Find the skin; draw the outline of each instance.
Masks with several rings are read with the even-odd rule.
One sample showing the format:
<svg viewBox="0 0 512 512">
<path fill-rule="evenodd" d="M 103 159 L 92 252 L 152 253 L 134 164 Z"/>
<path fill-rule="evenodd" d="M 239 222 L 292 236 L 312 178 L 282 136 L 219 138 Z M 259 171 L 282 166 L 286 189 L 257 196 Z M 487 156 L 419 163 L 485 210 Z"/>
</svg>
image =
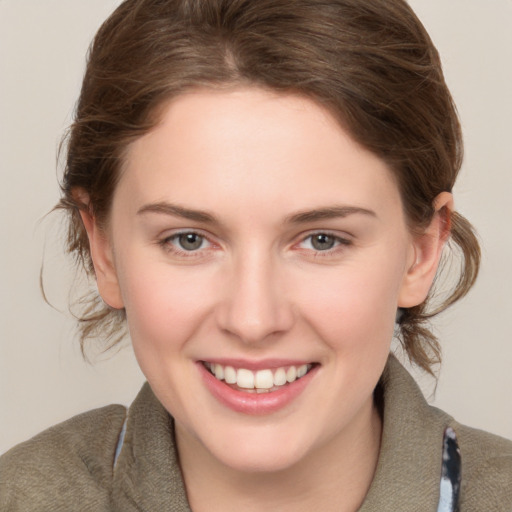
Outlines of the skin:
<svg viewBox="0 0 512 512">
<path fill-rule="evenodd" d="M 376 467 L 382 426 L 371 396 L 388 358 L 397 307 L 409 307 L 424 301 L 433 280 L 448 227 L 440 213 L 452 208 L 451 195 L 443 192 L 435 201 L 436 215 L 422 236 L 409 233 L 396 181 L 384 162 L 357 144 L 326 110 L 302 96 L 276 94 L 256 88 L 240 88 L 226 91 L 200 90 L 179 96 L 165 106 L 159 126 L 130 145 L 121 178 L 114 195 L 108 230 L 105 234 L 85 211 L 82 215 L 88 231 L 100 294 L 114 308 L 125 308 L 135 354 L 155 394 L 175 419 L 180 459 L 190 502 L 194 510 L 280 510 L 356 510 L 364 499 Z M 199 377 L 198 362 L 219 358 L 237 358 L 257 362 L 274 357 L 317 363 L 316 373 L 302 393 L 284 408 L 270 414 L 250 415 L 233 411 L 215 399 Z M 200 234 L 198 250 L 184 250 L 176 233 Z M 333 237 L 333 247 L 324 251 L 313 245 L 311 236 L 321 232 Z M 176 207 L 206 214 L 209 218 L 185 218 Z M 301 212 L 324 212 L 299 218 Z M 334 217 L 324 213 L 342 207 Z"/>
</svg>

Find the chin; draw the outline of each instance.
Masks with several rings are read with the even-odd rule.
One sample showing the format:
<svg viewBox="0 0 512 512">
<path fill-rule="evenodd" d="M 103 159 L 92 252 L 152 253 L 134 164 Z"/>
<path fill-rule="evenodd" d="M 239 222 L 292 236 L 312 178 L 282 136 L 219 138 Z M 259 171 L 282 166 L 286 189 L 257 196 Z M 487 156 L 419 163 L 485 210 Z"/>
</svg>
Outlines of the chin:
<svg viewBox="0 0 512 512">
<path fill-rule="evenodd" d="M 249 473 L 273 473 L 288 469 L 296 465 L 305 458 L 310 448 L 306 441 L 294 437 L 289 427 L 283 431 L 272 431 L 270 424 L 267 429 L 263 426 L 253 432 L 239 432 L 227 434 L 222 440 L 209 439 L 205 446 L 212 456 L 226 466 L 238 472 Z"/>
<path fill-rule="evenodd" d="M 252 450 L 237 451 L 236 453 L 224 454 L 223 460 L 221 459 L 222 463 L 237 472 L 244 473 L 269 474 L 288 470 L 299 463 L 304 458 L 304 453 L 290 452 L 288 447 L 284 453 L 282 450 L 266 450 L 259 445 L 255 445 Z"/>
</svg>

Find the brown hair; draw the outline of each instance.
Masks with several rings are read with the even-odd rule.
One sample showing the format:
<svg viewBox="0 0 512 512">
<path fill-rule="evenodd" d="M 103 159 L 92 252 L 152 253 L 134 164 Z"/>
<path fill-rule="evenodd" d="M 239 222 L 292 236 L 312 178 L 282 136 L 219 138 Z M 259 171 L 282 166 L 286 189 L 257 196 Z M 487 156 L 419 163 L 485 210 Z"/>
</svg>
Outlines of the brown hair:
<svg viewBox="0 0 512 512">
<path fill-rule="evenodd" d="M 62 184 L 63 198 L 59 205 L 69 212 L 68 248 L 93 276 L 87 237 L 78 210 L 88 207 L 99 222 L 106 222 L 127 146 L 158 123 L 158 108 L 165 101 L 193 87 L 219 87 L 243 84 L 304 95 L 327 107 L 358 142 L 388 163 L 396 177 L 410 228 L 420 229 L 428 224 L 433 214 L 433 200 L 441 191 L 451 191 L 462 162 L 461 131 L 453 102 L 444 80 L 438 53 L 421 23 L 404 0 L 125 0 L 99 30 L 90 49 L 86 71 L 74 121 L 67 138 L 67 160 Z M 422 304 L 402 312 L 398 335 L 410 359 L 427 371 L 440 359 L 440 347 L 428 326 L 427 320 L 466 294 L 476 279 L 480 257 L 479 246 L 470 224 L 459 214 L 453 213 L 451 220 L 451 245 L 458 247 L 462 261 L 458 282 L 439 306 L 429 309 L 430 297 Z M 85 307 L 80 315 L 82 349 L 86 338 L 99 334 L 113 345 L 123 333 L 124 314 L 104 306 L 97 294 L 81 302 Z M 77 188 L 85 189 L 90 199 L 90 205 L 79 204 L 72 195 Z"/>
</svg>

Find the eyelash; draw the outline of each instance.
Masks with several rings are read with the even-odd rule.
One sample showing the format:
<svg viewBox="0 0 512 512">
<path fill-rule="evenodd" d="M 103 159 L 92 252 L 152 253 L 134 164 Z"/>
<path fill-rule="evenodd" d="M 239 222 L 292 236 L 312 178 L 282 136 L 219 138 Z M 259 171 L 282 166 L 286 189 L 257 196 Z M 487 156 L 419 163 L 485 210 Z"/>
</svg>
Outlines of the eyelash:
<svg viewBox="0 0 512 512">
<path fill-rule="evenodd" d="M 158 244 L 167 252 L 183 257 L 189 258 L 200 257 L 204 250 L 216 245 L 207 236 L 200 232 L 193 230 L 188 230 L 175 233 L 158 241 Z M 343 238 L 328 231 L 315 231 L 303 237 L 295 246 L 299 246 L 309 240 L 311 245 L 314 237 L 325 236 L 332 238 L 334 242 L 334 246 L 328 249 L 322 250 L 311 248 L 304 249 L 299 247 L 300 250 L 313 253 L 315 257 L 327 257 L 332 256 L 340 251 L 340 246 L 346 247 L 352 245 L 352 241 L 346 238 Z M 201 238 L 201 246 L 205 241 L 210 246 L 206 248 L 200 247 L 194 250 L 188 250 L 180 248 L 172 242 L 179 240 L 180 237 L 185 235 L 194 235 Z"/>
</svg>

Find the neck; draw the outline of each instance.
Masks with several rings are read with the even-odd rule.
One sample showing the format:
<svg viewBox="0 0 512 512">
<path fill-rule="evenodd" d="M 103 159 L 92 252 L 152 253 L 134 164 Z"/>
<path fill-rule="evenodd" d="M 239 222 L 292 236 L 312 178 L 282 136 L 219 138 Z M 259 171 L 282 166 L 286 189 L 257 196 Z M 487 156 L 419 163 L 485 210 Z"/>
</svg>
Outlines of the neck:
<svg viewBox="0 0 512 512">
<path fill-rule="evenodd" d="M 278 472 L 241 472 L 227 466 L 211 455 L 198 440 L 176 424 L 176 435 L 181 467 L 191 508 L 195 512 L 227 512 L 243 510 L 249 512 L 261 511 L 267 507 L 271 510 L 302 512 L 317 510 L 344 512 L 354 512 L 360 507 L 370 487 L 378 460 L 382 426 L 380 416 L 372 402 L 360 416 L 354 427 L 330 440 L 292 466 Z"/>
</svg>

